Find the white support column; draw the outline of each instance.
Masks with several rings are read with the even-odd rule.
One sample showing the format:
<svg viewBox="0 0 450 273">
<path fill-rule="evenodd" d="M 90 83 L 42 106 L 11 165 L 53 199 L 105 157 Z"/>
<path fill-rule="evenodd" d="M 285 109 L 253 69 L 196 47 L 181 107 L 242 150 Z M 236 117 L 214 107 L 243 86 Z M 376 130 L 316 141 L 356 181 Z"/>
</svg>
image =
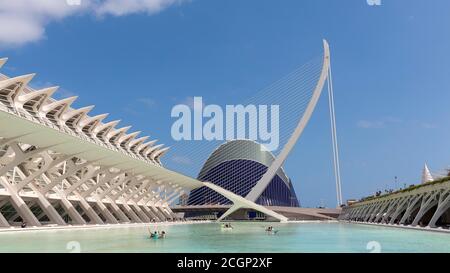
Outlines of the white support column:
<svg viewBox="0 0 450 273">
<path fill-rule="evenodd" d="M 75 224 L 81 225 L 85 225 L 87 223 L 86 222 L 78 212 L 73 205 L 67 198 L 62 191 L 56 188 L 55 187 L 55 192 L 57 193 L 60 198 L 61 204 L 64 209 L 69 215 L 71 219 L 75 222 Z M 50 179 L 44 174 L 40 175 L 46 183 L 50 183 Z"/>
<path fill-rule="evenodd" d="M 101 201 L 97 201 L 96 203 L 101 213 L 106 219 L 108 223 L 113 224 L 117 224 L 118 222 L 116 218 L 111 213 L 108 209 Z"/>
<path fill-rule="evenodd" d="M 112 190 L 113 186 L 111 186 L 111 187 L 104 191 L 100 194 L 95 194 L 94 197 L 97 201 L 96 203 L 102 214 L 107 220 L 110 223 L 114 224 L 118 223 L 117 219 L 111 213 L 108 209 L 103 203 L 103 198 Z M 96 183 L 98 184 L 104 184 L 111 179 L 119 176 L 123 174 L 125 172 L 121 172 L 117 173 L 108 173 L 101 182 Z M 124 179 L 118 179 L 114 185 L 117 185 L 123 183 Z M 123 220 L 123 215 L 117 212 L 117 216 Z M 92 187 L 91 188 L 86 191 L 88 191 L 95 187 Z M 118 211 L 114 209 L 116 212 Z"/>
<path fill-rule="evenodd" d="M 359 209 L 355 210 L 355 211 L 351 216 L 352 219 L 351 219 L 349 220 L 353 220 L 353 219 L 359 221 L 359 219 L 363 216 L 365 212 L 368 208 L 370 206 L 366 205 L 368 206 L 361 206 Z"/>
<path fill-rule="evenodd" d="M 168 207 L 162 206 L 157 206 L 159 207 L 155 207 L 155 208 L 160 210 L 166 217 L 166 219 L 168 219 L 172 218 L 172 215 L 170 213 L 170 209 Z"/>
<path fill-rule="evenodd" d="M 420 221 L 425 214 L 430 209 L 435 205 L 438 203 L 438 199 L 436 199 L 438 192 L 434 193 L 432 193 L 428 199 L 424 200 L 422 200 L 426 202 L 422 202 L 422 204 L 411 226 L 417 226 L 420 222 Z"/>
<path fill-rule="evenodd" d="M 411 199 L 411 197 L 405 197 L 401 203 L 399 203 L 396 209 L 392 215 L 391 220 L 390 219 L 389 224 L 394 224 L 396 219 L 397 219 L 401 212 L 406 209 L 405 207 Z"/>
<path fill-rule="evenodd" d="M 388 210 L 389 206 L 393 203 L 390 203 L 393 201 L 386 201 L 382 207 L 381 205 L 381 207 L 378 211 L 378 212 L 373 220 L 373 222 L 377 222 L 385 215 L 383 215 L 387 208 Z"/>
<path fill-rule="evenodd" d="M 130 205 L 134 207 L 137 213 L 138 215 L 139 213 L 140 220 L 141 218 L 143 222 L 150 222 L 150 219 L 145 212 L 142 211 L 142 210 L 135 202 L 131 201 L 130 203 L 131 203 Z"/>
<path fill-rule="evenodd" d="M 378 221 L 378 220 L 382 215 L 385 210 L 389 205 L 390 204 L 389 201 L 382 201 L 380 205 L 378 207 L 374 212 L 369 220 L 369 222 L 373 222 Z"/>
<path fill-rule="evenodd" d="M 142 206 L 144 212 L 147 213 L 148 217 L 152 220 L 154 219 L 156 221 L 160 221 L 159 217 L 147 206 L 143 205 L 145 206 Z"/>
<path fill-rule="evenodd" d="M 130 220 L 125 214 L 117 205 L 112 199 L 110 205 L 112 209 L 116 215 L 118 217 L 119 217 L 122 222 L 130 222 Z"/>
<path fill-rule="evenodd" d="M 38 197 L 38 202 L 41 208 L 45 213 L 50 220 L 54 223 L 63 226 L 67 224 L 62 218 L 56 210 L 51 204 L 35 187 L 30 185 L 31 187 Z"/>
<path fill-rule="evenodd" d="M 109 210 L 103 202 L 103 199 L 106 197 L 110 202 L 110 206 L 115 215 L 119 218 L 121 222 L 129 222 L 129 219 L 110 197 L 105 194 L 101 193 L 102 194 L 94 194 L 93 198 L 97 200 L 97 205 L 102 212 L 102 213 L 107 219 L 109 223 L 119 223 L 119 222 Z M 119 179 L 118 182 L 121 182 L 124 181 Z M 119 175 L 114 175 L 115 178 Z M 105 178 L 105 184 L 107 180 Z"/>
<path fill-rule="evenodd" d="M 103 199 L 106 198 L 110 201 L 110 206 L 115 215 L 119 218 L 121 222 L 129 222 L 130 220 L 114 201 L 108 194 L 112 188 L 113 187 L 111 187 L 99 194 L 94 194 L 94 198 L 96 199 L 98 203 L 103 203 Z M 89 194 L 93 192 L 92 189 L 93 188 L 97 189 L 101 186 L 106 184 L 106 182 L 111 181 L 111 179 L 115 178 L 125 173 L 124 171 L 122 172 L 116 173 L 112 173 L 108 172 L 108 173 L 101 182 L 99 181 L 96 186 L 92 187 L 87 191 Z M 125 179 L 126 178 L 122 179 L 118 179 L 118 181 L 114 184 L 118 185 L 124 183 Z M 104 205 L 105 208 L 111 216 L 115 218 L 109 211 L 107 207 L 105 206 Z"/>
<path fill-rule="evenodd" d="M 152 206 L 147 207 L 159 218 L 160 221 L 166 221 L 167 217 L 160 211 L 155 207 L 151 205 Z"/>
<path fill-rule="evenodd" d="M 61 205 L 64 209 L 75 224 L 80 225 L 85 225 L 87 224 L 83 217 L 80 215 L 71 202 L 64 197 L 61 197 Z"/>
<path fill-rule="evenodd" d="M 367 221 L 368 217 L 370 216 L 370 212 L 373 210 L 376 205 L 377 204 L 370 204 L 372 205 L 368 205 L 367 208 L 362 211 L 361 216 L 361 221 Z"/>
<path fill-rule="evenodd" d="M 374 207 L 374 211 L 373 209 L 367 221 L 369 222 L 373 222 L 373 221 L 377 216 L 379 212 L 380 209 L 384 206 L 384 202 L 382 200 L 378 205 Z"/>
<path fill-rule="evenodd" d="M 180 217 L 174 213 L 171 209 L 170 207 L 166 207 L 166 208 L 173 219 L 177 219 Z"/>
<path fill-rule="evenodd" d="M 125 212 L 132 220 L 133 221 L 137 223 L 141 223 L 143 222 L 129 206 L 128 204 L 124 203 L 122 204 L 125 210 Z"/>
<path fill-rule="evenodd" d="M 412 212 L 420 206 L 421 205 L 417 202 L 423 197 L 421 196 L 416 196 L 416 197 L 410 200 L 407 208 L 404 214 L 399 222 L 400 225 L 404 224 L 408 219 L 411 215 Z"/>
<path fill-rule="evenodd" d="M 369 209 L 366 213 L 364 220 L 366 222 L 370 222 L 370 220 L 373 216 L 373 213 L 378 209 L 380 205 L 379 203 L 376 203 L 372 205 L 371 209 Z"/>
<path fill-rule="evenodd" d="M 35 216 L 31 211 L 23 200 L 18 194 L 12 186 L 6 179 L 3 175 L 0 179 L 1 184 L 7 189 L 10 195 L 11 199 L 10 198 L 11 203 L 24 221 L 26 221 L 29 225 L 34 226 L 41 226 L 41 224 Z"/>
<path fill-rule="evenodd" d="M 9 222 L 5 219 L 2 213 L 0 211 L 0 227 L 10 227 L 10 226 Z"/>
<path fill-rule="evenodd" d="M 60 225 L 66 225 L 66 223 L 59 214 L 56 210 L 50 203 L 47 199 L 37 188 L 31 181 L 28 185 L 34 192 L 37 196 L 38 198 L 38 202 L 41 208 L 50 220 L 54 223 Z M 21 165 L 19 165 L 16 169 L 19 176 L 23 179 L 25 179 L 30 175 L 28 171 Z"/>
<path fill-rule="evenodd" d="M 86 200 L 79 195 L 80 206 L 82 207 L 84 211 L 90 219 L 90 220 L 96 224 L 104 224 L 103 220 L 99 217 L 92 207 L 90 206 Z"/>
<path fill-rule="evenodd" d="M 168 200 L 178 193 L 181 189 L 181 186 L 180 188 L 176 188 L 171 194 L 164 199 L 160 199 L 160 200 L 152 205 L 158 210 L 165 216 L 166 220 L 169 218 L 174 218 L 169 207 L 167 205 L 166 207 L 167 200 Z"/>
<path fill-rule="evenodd" d="M 384 214 L 381 219 L 381 223 L 387 223 L 389 218 L 390 217 L 392 213 L 394 213 L 398 205 L 402 200 L 401 198 L 393 200 L 392 201 L 388 208 Z"/>
<path fill-rule="evenodd" d="M 429 227 L 434 228 L 436 227 L 436 224 L 439 219 L 450 207 L 450 192 L 448 191 L 444 193 L 441 193 L 439 200 L 439 203 L 435 213 L 434 214 L 428 225 Z"/>
</svg>

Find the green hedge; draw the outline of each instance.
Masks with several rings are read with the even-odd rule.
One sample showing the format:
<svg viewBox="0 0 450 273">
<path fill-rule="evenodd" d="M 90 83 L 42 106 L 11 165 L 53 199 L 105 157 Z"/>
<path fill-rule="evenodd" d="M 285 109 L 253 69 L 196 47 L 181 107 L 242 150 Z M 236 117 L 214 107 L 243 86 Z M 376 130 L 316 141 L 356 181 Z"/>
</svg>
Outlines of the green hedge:
<svg viewBox="0 0 450 273">
<path fill-rule="evenodd" d="M 399 193 L 409 192 L 413 190 L 415 190 L 419 188 L 428 186 L 433 185 L 440 184 L 445 182 L 450 181 L 450 176 L 448 176 L 432 181 L 433 182 L 428 182 L 424 184 L 412 185 L 407 188 L 390 193 L 386 194 L 382 194 L 379 196 L 374 196 L 374 195 L 366 197 L 360 199 L 359 202 L 362 202 L 371 200 L 384 197 L 388 197 L 387 196 Z"/>
</svg>

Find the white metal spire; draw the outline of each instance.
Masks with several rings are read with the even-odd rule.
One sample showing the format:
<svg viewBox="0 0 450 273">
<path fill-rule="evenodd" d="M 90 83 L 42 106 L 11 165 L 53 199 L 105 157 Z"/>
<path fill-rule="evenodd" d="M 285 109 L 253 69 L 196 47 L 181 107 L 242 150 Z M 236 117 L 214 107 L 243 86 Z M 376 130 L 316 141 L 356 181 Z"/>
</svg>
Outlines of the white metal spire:
<svg viewBox="0 0 450 273">
<path fill-rule="evenodd" d="M 331 62 L 330 58 L 330 63 L 328 69 L 328 76 L 327 81 L 329 104 L 330 121 L 331 129 L 333 157 L 334 172 L 335 176 L 336 189 L 337 203 L 338 207 L 343 204 L 341 185 L 340 168 L 339 155 L 339 151 L 337 138 L 336 123 L 335 112 L 334 97 L 332 77 Z"/>
<path fill-rule="evenodd" d="M 434 180 L 428 167 L 426 163 L 425 163 L 422 173 L 421 182 L 422 184 L 433 181 Z"/>
</svg>

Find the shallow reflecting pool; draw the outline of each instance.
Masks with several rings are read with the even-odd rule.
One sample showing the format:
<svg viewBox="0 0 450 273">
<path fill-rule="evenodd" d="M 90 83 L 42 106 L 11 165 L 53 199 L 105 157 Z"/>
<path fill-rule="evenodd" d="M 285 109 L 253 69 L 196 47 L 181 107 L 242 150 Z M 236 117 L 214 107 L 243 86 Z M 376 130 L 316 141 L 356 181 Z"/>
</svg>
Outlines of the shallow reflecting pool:
<svg viewBox="0 0 450 273">
<path fill-rule="evenodd" d="M 235 228 L 231 231 L 222 230 L 220 225 L 215 223 L 184 224 L 165 226 L 157 224 L 156 229 L 167 231 L 168 236 L 164 239 L 149 239 L 149 226 L 118 227 L 91 229 L 65 230 L 25 231 L 0 233 L 0 252 L 123 252 L 364 252 L 450 252 L 450 234 L 394 228 L 340 223 L 302 223 L 272 224 L 277 231 L 277 235 L 268 235 L 265 231 L 265 223 L 231 223 Z"/>
</svg>

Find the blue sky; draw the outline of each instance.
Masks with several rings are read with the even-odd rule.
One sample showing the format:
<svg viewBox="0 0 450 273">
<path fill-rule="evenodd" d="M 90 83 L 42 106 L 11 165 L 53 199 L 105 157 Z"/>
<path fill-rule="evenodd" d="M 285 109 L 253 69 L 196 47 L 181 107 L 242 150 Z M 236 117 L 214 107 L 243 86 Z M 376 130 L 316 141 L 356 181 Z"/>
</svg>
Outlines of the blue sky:
<svg viewBox="0 0 450 273">
<path fill-rule="evenodd" d="M 129 125 L 170 146 L 171 107 L 175 104 L 182 103 L 197 95 L 203 96 L 206 103 L 219 103 L 230 98 L 243 101 L 255 92 L 321 53 L 321 39 L 326 38 L 331 45 L 338 133 L 340 146 L 343 190 L 344 198 L 358 198 L 382 189 L 395 187 L 394 176 L 398 176 L 399 185 L 418 183 L 424 162 L 428 163 L 432 171 L 440 172 L 450 165 L 449 141 L 450 61 L 450 1 L 443 0 L 425 1 L 382 1 L 382 6 L 368 6 L 365 0 L 330 1 L 320 0 L 303 1 L 293 0 L 161 1 L 164 5 L 155 7 L 128 8 L 120 14 L 120 7 L 112 12 L 57 10 L 45 19 L 39 10 L 17 14 L 10 10 L 18 23 L 25 19 L 42 31 L 33 33 L 34 28 L 21 24 L 31 40 L 18 35 L 8 41 L 8 29 L 0 29 L 0 55 L 10 57 L 2 72 L 10 76 L 38 72 L 32 84 L 37 87 L 52 85 L 61 85 L 60 96 L 78 95 L 77 107 L 96 104 L 92 114 L 110 113 L 109 120 L 122 119 L 122 126 Z M 336 206 L 327 100 L 323 95 L 303 136 L 286 162 L 285 168 L 294 183 L 303 206 L 318 206 L 321 202 L 328 206 Z M 164 164 L 172 169 L 177 169 L 176 150 L 165 156 Z M 0 7 L 0 23 L 9 10 Z"/>
</svg>

